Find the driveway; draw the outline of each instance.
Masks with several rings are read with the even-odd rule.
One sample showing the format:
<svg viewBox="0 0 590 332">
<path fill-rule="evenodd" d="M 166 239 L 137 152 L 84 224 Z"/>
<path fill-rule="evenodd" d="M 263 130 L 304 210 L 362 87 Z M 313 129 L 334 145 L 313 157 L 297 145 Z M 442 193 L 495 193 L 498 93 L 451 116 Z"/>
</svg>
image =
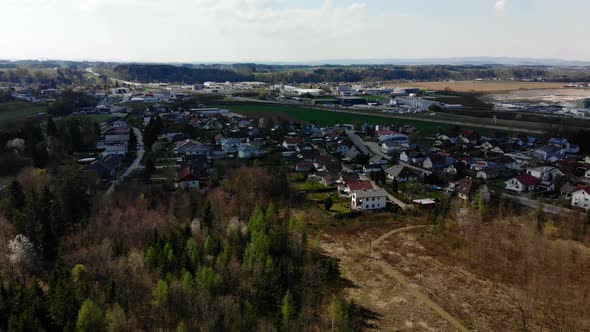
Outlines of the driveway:
<svg viewBox="0 0 590 332">
<path fill-rule="evenodd" d="M 106 196 L 114 192 L 116 185 L 121 182 L 130 174 L 134 171 L 141 168 L 141 161 L 145 153 L 143 141 L 143 137 L 141 131 L 137 128 L 133 127 L 132 129 L 137 137 L 137 142 L 138 146 L 136 158 L 120 177 L 111 183 L 110 187 L 106 190 Z"/>
</svg>

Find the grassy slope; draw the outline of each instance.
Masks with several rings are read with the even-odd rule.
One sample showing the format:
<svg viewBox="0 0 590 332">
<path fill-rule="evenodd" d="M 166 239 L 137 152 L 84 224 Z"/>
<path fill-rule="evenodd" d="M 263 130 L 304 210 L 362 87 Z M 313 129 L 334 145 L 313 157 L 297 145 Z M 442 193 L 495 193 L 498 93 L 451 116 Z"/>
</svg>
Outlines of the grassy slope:
<svg viewBox="0 0 590 332">
<path fill-rule="evenodd" d="M 8 103 L 0 103 L 0 126 L 4 126 L 15 121 L 22 120 L 26 118 L 34 116 L 39 113 L 47 111 L 47 106 L 43 104 L 35 104 L 19 102 L 12 102 Z"/>
</svg>

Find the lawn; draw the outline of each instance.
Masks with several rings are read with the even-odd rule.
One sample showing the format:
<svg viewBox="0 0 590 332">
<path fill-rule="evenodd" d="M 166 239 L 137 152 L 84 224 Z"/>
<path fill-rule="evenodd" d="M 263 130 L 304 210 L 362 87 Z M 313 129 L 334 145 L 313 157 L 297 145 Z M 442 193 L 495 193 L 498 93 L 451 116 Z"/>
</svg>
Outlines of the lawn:
<svg viewBox="0 0 590 332">
<path fill-rule="evenodd" d="M 286 105 L 235 104 L 237 105 L 223 105 L 222 107 L 238 113 L 253 116 L 262 116 L 275 113 L 279 116 L 301 121 L 306 122 L 314 122 L 319 125 L 327 126 L 331 126 L 338 123 L 343 124 L 363 123 L 374 124 L 395 124 L 402 125 L 406 124 L 416 126 L 421 132 L 428 133 L 435 133 L 448 127 L 448 125 L 412 120 L 390 118 L 368 115 L 344 113 Z"/>
<path fill-rule="evenodd" d="M 443 199 L 446 195 L 441 191 L 433 190 L 431 185 L 421 183 L 416 181 L 417 182 L 405 183 L 400 183 L 398 188 L 399 190 L 399 195 L 395 195 L 397 196 L 401 195 L 407 199 L 405 200 L 416 199 L 422 199 L 426 198 L 439 199 Z M 388 184 L 384 186 L 388 191 L 392 191 L 391 184 Z"/>
<path fill-rule="evenodd" d="M 303 191 L 319 190 L 326 189 L 332 189 L 335 187 L 328 187 L 318 182 L 315 182 L 310 181 L 306 182 L 295 182 L 291 183 L 292 190 Z"/>
<path fill-rule="evenodd" d="M 0 103 L 0 126 L 5 126 L 15 121 L 19 121 L 36 115 L 39 113 L 47 112 L 48 109 L 46 104 L 27 103 L 21 102 L 10 102 L 8 103 Z"/>
</svg>

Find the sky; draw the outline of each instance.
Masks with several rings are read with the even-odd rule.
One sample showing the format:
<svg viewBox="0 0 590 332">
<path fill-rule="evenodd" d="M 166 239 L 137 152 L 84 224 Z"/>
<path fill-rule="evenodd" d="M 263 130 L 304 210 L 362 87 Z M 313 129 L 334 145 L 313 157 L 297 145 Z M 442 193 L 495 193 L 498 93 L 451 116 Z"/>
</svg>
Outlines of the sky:
<svg viewBox="0 0 590 332">
<path fill-rule="evenodd" d="M 590 60 L 590 45 L 587 41 L 587 14 L 590 9 L 590 1 L 584 0 L 252 0 L 0 0 L 0 59 L 49 59 L 161 62 L 295 62 L 350 59 L 394 59 L 468 57 L 486 56 L 496 57 L 557 58 L 571 60 Z"/>
</svg>

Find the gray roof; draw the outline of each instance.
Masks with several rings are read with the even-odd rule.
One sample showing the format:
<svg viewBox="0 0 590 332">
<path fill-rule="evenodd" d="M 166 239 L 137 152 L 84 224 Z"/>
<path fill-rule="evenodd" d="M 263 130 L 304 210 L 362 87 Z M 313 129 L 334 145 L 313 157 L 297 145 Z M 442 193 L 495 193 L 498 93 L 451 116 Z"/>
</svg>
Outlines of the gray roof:
<svg viewBox="0 0 590 332">
<path fill-rule="evenodd" d="M 383 189 L 382 188 L 378 188 L 378 189 L 367 190 L 363 190 L 353 191 L 353 194 L 355 194 L 357 198 L 374 197 L 380 196 L 379 197 L 383 196 L 387 197 L 388 193 Z"/>
<path fill-rule="evenodd" d="M 407 177 L 408 175 L 412 175 L 416 176 L 418 175 L 416 172 L 409 168 L 404 166 L 404 165 L 399 164 L 394 166 L 393 166 L 386 169 L 385 172 L 395 178 L 402 177 Z"/>
<path fill-rule="evenodd" d="M 352 132 L 348 131 L 347 133 L 349 137 L 357 148 L 362 154 L 367 155 L 369 154 L 369 150 L 368 149 L 365 145 L 363 140 L 357 135 Z"/>
</svg>

